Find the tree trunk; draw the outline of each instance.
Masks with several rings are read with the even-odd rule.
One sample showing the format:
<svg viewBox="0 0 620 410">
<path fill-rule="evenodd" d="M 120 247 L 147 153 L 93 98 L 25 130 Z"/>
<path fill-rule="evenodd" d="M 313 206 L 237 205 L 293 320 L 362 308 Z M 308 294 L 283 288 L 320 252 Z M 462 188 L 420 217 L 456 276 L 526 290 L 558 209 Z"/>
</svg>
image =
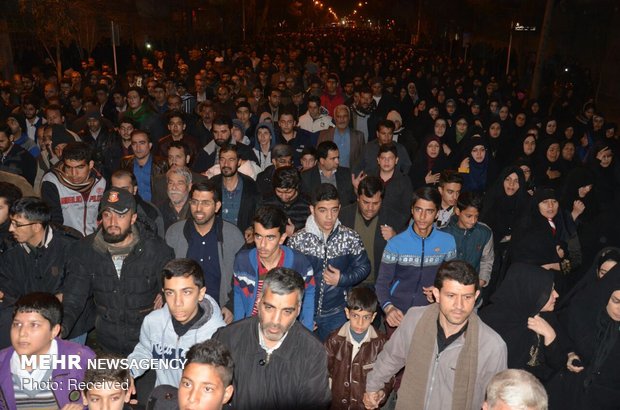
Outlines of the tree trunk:
<svg viewBox="0 0 620 410">
<path fill-rule="evenodd" d="M 6 18 L 2 18 L 0 21 L 0 72 L 4 77 L 5 79 L 9 80 L 14 72 L 13 57 L 11 43 L 9 34 L 8 25 Z"/>
<path fill-rule="evenodd" d="M 58 82 L 62 79 L 62 69 L 61 50 L 61 46 L 60 41 L 56 40 L 56 65 Z"/>
<path fill-rule="evenodd" d="M 546 4 L 544 18 L 540 34 L 536 60 L 530 94 L 530 99 L 538 99 L 540 95 L 543 71 L 543 62 L 546 52 L 546 46 L 550 36 L 551 30 L 551 26 L 552 14 L 554 6 L 554 0 L 546 0 Z"/>
</svg>

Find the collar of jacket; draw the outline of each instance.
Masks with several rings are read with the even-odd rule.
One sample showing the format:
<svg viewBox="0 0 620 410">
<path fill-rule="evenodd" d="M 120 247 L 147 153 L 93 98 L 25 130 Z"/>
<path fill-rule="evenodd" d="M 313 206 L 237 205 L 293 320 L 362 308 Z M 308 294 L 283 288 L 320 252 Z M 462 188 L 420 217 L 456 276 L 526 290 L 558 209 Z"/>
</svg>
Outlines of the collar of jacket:
<svg viewBox="0 0 620 410">
<path fill-rule="evenodd" d="M 305 229 L 310 233 L 318 237 L 323 242 L 324 237 L 323 233 L 318 226 L 314 218 L 314 215 L 310 214 L 306 222 Z M 338 230 L 341 223 L 338 218 L 332 231 L 324 242 L 326 243 L 335 235 Z"/>
<path fill-rule="evenodd" d="M 338 332 L 338 336 L 344 337 L 347 341 L 347 342 L 352 343 L 352 340 L 350 330 L 350 322 L 346 322 L 340 329 Z M 369 335 L 368 339 L 365 341 L 367 342 L 377 338 L 379 336 L 378 335 L 376 331 L 372 325 L 368 328 Z"/>
<path fill-rule="evenodd" d="M 218 243 L 223 243 L 223 219 L 217 214 L 214 218 L 214 222 L 212 228 L 216 228 L 216 233 Z M 185 223 L 183 229 L 183 234 L 185 238 L 188 243 L 191 235 L 191 231 L 193 224 L 193 218 L 188 218 Z"/>
</svg>

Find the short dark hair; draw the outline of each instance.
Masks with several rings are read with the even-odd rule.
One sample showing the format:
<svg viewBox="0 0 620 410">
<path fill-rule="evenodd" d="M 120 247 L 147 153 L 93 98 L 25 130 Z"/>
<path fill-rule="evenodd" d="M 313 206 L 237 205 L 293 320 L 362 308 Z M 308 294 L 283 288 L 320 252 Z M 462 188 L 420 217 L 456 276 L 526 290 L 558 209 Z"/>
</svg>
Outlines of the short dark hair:
<svg viewBox="0 0 620 410">
<path fill-rule="evenodd" d="M 312 198 L 312 205 L 315 206 L 318 202 L 323 201 L 336 200 L 340 201 L 338 191 L 335 186 L 329 183 L 323 183 L 317 187 Z"/>
<path fill-rule="evenodd" d="M 457 206 L 460 211 L 466 210 L 469 206 L 481 211 L 482 207 L 482 200 L 481 196 L 474 193 L 469 192 L 465 192 L 460 194 L 457 201 Z"/>
<path fill-rule="evenodd" d="M 186 258 L 178 258 L 170 261 L 163 267 L 161 279 L 163 288 L 165 288 L 165 281 L 175 277 L 191 277 L 195 285 L 200 289 L 205 287 L 204 272 L 200 264 L 192 259 Z"/>
<path fill-rule="evenodd" d="M 4 133 L 8 139 L 10 139 L 12 135 L 12 132 L 9 126 L 5 124 L 0 124 L 0 133 Z"/>
<path fill-rule="evenodd" d="M 246 101 L 242 101 L 238 103 L 236 107 L 236 111 L 237 111 L 241 108 L 246 108 L 251 111 L 251 105 Z"/>
<path fill-rule="evenodd" d="M 127 91 L 125 95 L 127 95 L 131 92 L 134 91 L 142 98 L 144 98 L 145 94 L 143 89 L 141 87 L 133 86 L 127 90 Z"/>
<path fill-rule="evenodd" d="M 193 345 L 186 354 L 186 360 L 185 367 L 191 364 L 202 364 L 209 365 L 214 367 L 222 382 L 225 387 L 231 385 L 233 377 L 234 365 L 232 354 L 223 343 L 215 339 L 210 339 Z"/>
<path fill-rule="evenodd" d="M 285 157 L 293 157 L 294 153 L 293 147 L 287 144 L 275 144 L 271 149 L 271 158 L 273 159 L 277 159 Z M 270 128 L 266 127 L 264 127 L 268 129 Z"/>
<path fill-rule="evenodd" d="M 393 121 L 385 119 L 378 121 L 376 128 L 376 131 L 379 131 L 381 127 L 384 127 L 392 130 L 393 132 L 395 129 L 395 124 Z"/>
<path fill-rule="evenodd" d="M 299 121 L 296 114 L 291 108 L 285 107 L 279 113 L 278 121 L 279 120 L 283 117 L 281 116 L 287 115 L 292 116 L 295 122 Z"/>
<path fill-rule="evenodd" d="M 284 234 L 286 230 L 287 222 L 288 219 L 286 213 L 281 209 L 277 207 L 268 205 L 258 208 L 252 222 L 261 224 L 265 229 L 269 229 L 278 228 L 280 234 Z"/>
<path fill-rule="evenodd" d="M 411 207 L 413 208 L 416 202 L 420 199 L 433 202 L 435 205 L 437 210 L 441 209 L 441 196 L 436 188 L 428 187 L 420 187 L 413 193 Z"/>
<path fill-rule="evenodd" d="M 230 129 L 232 129 L 233 125 L 232 120 L 230 116 L 223 115 L 219 115 L 212 121 L 212 126 L 219 125 L 225 125 Z"/>
<path fill-rule="evenodd" d="M 130 376 L 128 368 L 118 367 L 119 368 L 104 365 L 100 368 L 96 367 L 90 367 L 86 370 L 83 382 L 84 392 L 86 396 L 91 389 L 102 387 L 111 389 L 116 387 L 124 389 L 125 385 L 129 390 L 130 382 Z M 99 353 L 96 358 L 98 359 L 111 360 L 122 360 L 124 357 L 117 354 L 109 353 Z"/>
<path fill-rule="evenodd" d="M 347 300 L 347 305 L 346 307 L 350 310 L 358 310 L 372 312 L 376 312 L 378 300 L 376 295 L 374 291 L 368 287 L 360 286 L 361 287 L 354 288 L 348 293 Z"/>
<path fill-rule="evenodd" d="M 185 156 L 190 155 L 191 155 L 191 151 L 189 146 L 188 145 L 188 144 L 183 141 L 172 141 L 169 145 L 168 149 L 173 148 L 182 149 L 184 153 Z"/>
<path fill-rule="evenodd" d="M 147 131 L 140 129 L 137 128 L 133 130 L 130 135 L 130 138 L 132 138 L 137 135 L 142 134 L 146 136 L 148 142 L 150 143 L 152 142 L 150 133 Z"/>
<path fill-rule="evenodd" d="M 384 183 L 380 177 L 374 176 L 369 176 L 361 180 L 358 186 L 357 191 L 357 196 L 363 195 L 367 197 L 373 197 L 377 192 L 381 192 L 381 197 L 383 200 L 385 193 L 385 187 Z"/>
<path fill-rule="evenodd" d="M 60 301 L 52 294 L 44 292 L 33 292 L 20 297 L 15 303 L 13 311 L 13 317 L 14 319 L 17 313 L 38 313 L 46 319 L 50 324 L 50 328 L 61 324 L 63 315 L 63 307 Z"/>
<path fill-rule="evenodd" d="M 118 169 L 111 176 L 110 181 L 110 185 L 111 183 L 112 178 L 119 178 L 128 177 L 130 178 L 132 187 L 136 187 L 137 185 L 137 179 L 134 173 L 125 169 Z"/>
<path fill-rule="evenodd" d="M 339 149 L 337 145 L 332 141 L 324 141 L 317 145 L 317 159 L 326 159 L 328 156 L 328 152 L 331 151 L 338 151 Z"/>
<path fill-rule="evenodd" d="M 228 143 L 224 143 L 220 148 L 219 153 L 220 155 L 227 152 L 234 152 L 239 160 L 240 157 L 238 149 L 238 148 L 236 144 Z"/>
<path fill-rule="evenodd" d="M 292 189 L 299 190 L 300 184 L 300 176 L 298 171 L 295 167 L 291 166 L 285 166 L 276 169 L 273 176 L 272 181 L 272 186 L 274 190 L 278 188 L 283 189 Z"/>
<path fill-rule="evenodd" d="M 293 269 L 282 267 L 277 267 L 270 270 L 265 277 L 263 285 L 263 295 L 268 287 L 272 293 L 279 295 L 287 295 L 297 291 L 299 295 L 298 301 L 300 306 L 305 289 L 305 282 L 301 275 Z"/>
<path fill-rule="evenodd" d="M 460 260 L 450 260 L 442 263 L 439 267 L 435 278 L 434 285 L 437 289 L 441 289 L 445 280 L 453 280 L 465 286 L 471 285 L 475 285 L 475 289 L 479 290 L 479 281 L 478 274 L 474 268 L 467 262 Z"/>
<path fill-rule="evenodd" d="M 171 110 L 166 113 L 166 118 L 167 122 L 169 122 L 174 118 L 180 118 L 185 125 L 185 121 L 186 122 L 184 113 L 178 110 Z"/>
<path fill-rule="evenodd" d="M 22 215 L 31 222 L 40 222 L 43 227 L 47 227 L 51 220 L 51 211 L 47 203 L 39 198 L 33 197 L 24 197 L 19 199 L 13 203 L 10 209 L 10 215 Z"/>
<path fill-rule="evenodd" d="M 381 154 L 389 152 L 393 153 L 396 158 L 398 158 L 398 151 L 396 145 L 392 143 L 387 143 L 389 144 L 384 144 L 379 147 L 379 150 L 377 154 L 377 158 L 378 158 L 382 155 Z"/>
<path fill-rule="evenodd" d="M 211 179 L 207 181 L 193 184 L 189 192 L 188 196 L 190 199 L 193 197 L 193 193 L 197 191 L 200 192 L 210 192 L 213 194 L 213 198 L 214 202 L 221 202 L 221 198 L 220 189 Z"/>
<path fill-rule="evenodd" d="M 13 203 L 22 197 L 23 195 L 22 191 L 15 185 L 4 181 L 0 181 L 0 199 L 3 198 L 6 204 L 9 208 L 13 205 Z"/>
<path fill-rule="evenodd" d="M 72 142 L 67 144 L 63 150 L 62 155 L 62 160 L 64 161 L 69 160 L 80 161 L 84 160 L 87 163 L 92 160 L 93 152 L 91 146 L 84 142 Z"/>
<path fill-rule="evenodd" d="M 462 185 L 463 185 L 463 178 L 461 174 L 453 170 L 445 170 L 440 173 L 439 184 L 439 186 L 443 188 L 444 185 L 451 183 L 456 183 Z"/>
<path fill-rule="evenodd" d="M 306 155 L 312 155 L 315 159 L 316 161 L 318 158 L 318 156 L 316 148 L 312 146 L 305 146 L 302 151 L 300 155 L 300 158 Z"/>
<path fill-rule="evenodd" d="M 139 128 L 136 122 L 136 121 L 131 118 L 127 116 L 122 116 L 122 118 L 119 118 L 119 120 L 118 125 L 120 126 L 122 124 L 129 124 L 135 129 Z"/>
<path fill-rule="evenodd" d="M 321 100 L 319 96 L 314 95 L 310 95 L 307 99 L 308 103 L 312 102 L 316 103 L 320 108 L 321 106 Z"/>
</svg>

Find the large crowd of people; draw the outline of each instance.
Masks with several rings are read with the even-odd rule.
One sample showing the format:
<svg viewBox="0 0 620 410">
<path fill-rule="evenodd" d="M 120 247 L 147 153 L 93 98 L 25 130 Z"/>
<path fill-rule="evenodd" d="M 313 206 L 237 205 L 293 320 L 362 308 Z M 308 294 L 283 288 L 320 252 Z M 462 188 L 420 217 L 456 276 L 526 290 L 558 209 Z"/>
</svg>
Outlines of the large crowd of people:
<svg viewBox="0 0 620 410">
<path fill-rule="evenodd" d="M 45 68 L 17 74 L 0 85 L 0 326 L 0 409 L 89 409 L 171 405 L 183 409 L 525 409 L 620 409 L 620 316 L 620 176 L 618 127 L 603 115 L 579 84 L 555 81 L 541 100 L 530 99 L 515 71 L 501 76 L 479 62 L 389 43 L 366 32 L 355 30 L 325 34 L 298 33 L 253 47 L 191 49 L 185 54 L 169 55 L 162 49 L 132 61 L 118 76 L 108 64 L 90 59 L 58 76 Z M 79 354 L 83 370 L 47 369 L 36 357 Z M 127 363 L 183 363 L 179 366 L 127 366 L 123 369 L 85 368 L 94 356 L 108 360 L 127 359 Z M 73 379 L 85 384 L 72 390 Z"/>
</svg>

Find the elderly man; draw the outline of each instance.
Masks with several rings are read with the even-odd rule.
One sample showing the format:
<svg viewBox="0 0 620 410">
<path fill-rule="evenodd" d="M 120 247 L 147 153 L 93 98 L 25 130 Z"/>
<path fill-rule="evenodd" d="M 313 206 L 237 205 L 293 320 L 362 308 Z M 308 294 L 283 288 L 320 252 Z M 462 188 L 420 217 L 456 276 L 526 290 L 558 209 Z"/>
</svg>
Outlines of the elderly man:
<svg viewBox="0 0 620 410">
<path fill-rule="evenodd" d="M 164 228 L 167 230 L 173 224 L 178 221 L 186 219 L 189 215 L 189 208 L 188 197 L 192 184 L 192 175 L 190 171 L 187 167 L 176 167 L 171 169 L 166 173 L 167 185 L 167 195 L 166 199 L 156 204 L 162 215 L 164 223 Z"/>
<path fill-rule="evenodd" d="M 351 116 L 349 108 L 345 105 L 337 105 L 334 110 L 334 118 L 336 127 L 327 129 L 320 132 L 318 140 L 318 144 L 324 141 L 333 141 L 338 147 L 340 155 L 340 165 L 352 169 L 358 162 L 362 156 L 364 144 L 364 135 L 359 131 L 351 129 L 349 126 Z"/>
</svg>

